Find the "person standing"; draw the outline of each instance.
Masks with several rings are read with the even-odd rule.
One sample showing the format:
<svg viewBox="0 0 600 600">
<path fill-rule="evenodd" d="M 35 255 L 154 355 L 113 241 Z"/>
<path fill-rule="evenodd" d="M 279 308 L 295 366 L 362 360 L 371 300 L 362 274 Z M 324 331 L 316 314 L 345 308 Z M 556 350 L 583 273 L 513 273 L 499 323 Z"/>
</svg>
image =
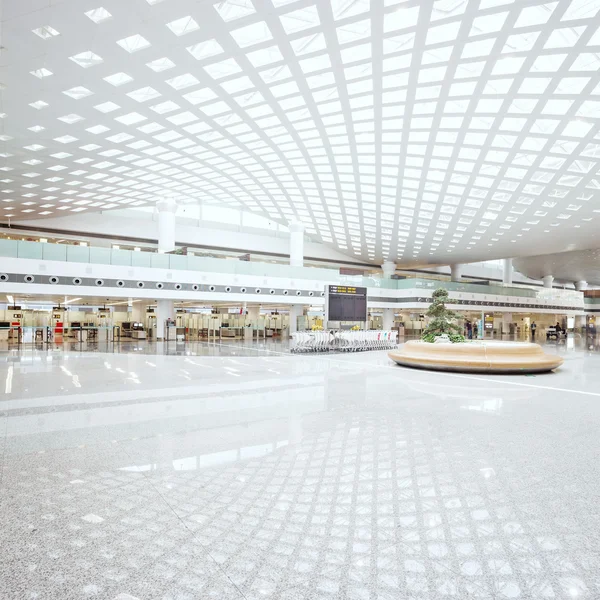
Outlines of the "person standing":
<svg viewBox="0 0 600 600">
<path fill-rule="evenodd" d="M 535 338 L 537 326 L 535 322 L 536 321 L 532 321 L 530 329 L 531 329 L 531 335 L 532 341 L 535 341 Z"/>
<path fill-rule="evenodd" d="M 473 330 L 472 325 L 470 321 L 467 321 L 466 324 L 467 339 L 472 340 L 473 338 Z"/>
</svg>

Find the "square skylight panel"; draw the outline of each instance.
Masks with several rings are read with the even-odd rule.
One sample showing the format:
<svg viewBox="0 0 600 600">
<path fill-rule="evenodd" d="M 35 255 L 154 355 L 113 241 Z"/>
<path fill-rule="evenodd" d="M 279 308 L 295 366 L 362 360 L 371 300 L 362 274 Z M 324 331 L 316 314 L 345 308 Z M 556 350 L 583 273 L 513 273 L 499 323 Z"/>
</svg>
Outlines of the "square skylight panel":
<svg viewBox="0 0 600 600">
<path fill-rule="evenodd" d="M 211 64 L 204 67 L 205 70 L 212 78 L 217 79 L 231 75 L 237 73 L 241 71 L 241 69 L 237 62 L 232 58 L 216 63 Z"/>
<path fill-rule="evenodd" d="M 41 38 L 45 40 L 49 39 L 56 36 L 61 35 L 57 30 L 50 26 L 44 26 L 39 28 L 33 29 L 32 32 Z"/>
<path fill-rule="evenodd" d="M 138 102 L 145 102 L 156 98 L 162 96 L 158 91 L 151 87 L 144 87 L 130 92 L 126 95 Z"/>
<path fill-rule="evenodd" d="M 102 7 L 98 7 L 100 8 L 93 9 L 83 13 L 94 22 L 99 24 L 108 20 L 112 18 L 112 14 L 109 11 Z"/>
<path fill-rule="evenodd" d="M 217 95 L 211 89 L 207 88 L 203 88 L 201 89 L 192 91 L 185 94 L 182 97 L 192 104 L 195 105 L 211 100 L 217 97 Z"/>
<path fill-rule="evenodd" d="M 40 79 L 53 75 L 53 72 L 45 68 L 41 68 L 30 72 L 31 74 Z"/>
<path fill-rule="evenodd" d="M 115 103 L 111 101 L 107 101 L 107 102 L 102 103 L 95 106 L 93 107 L 97 110 L 103 113 L 107 113 L 111 112 L 120 108 L 120 106 Z"/>
<path fill-rule="evenodd" d="M 60 117 L 58 117 L 58 119 L 66 123 L 71 124 L 84 120 L 84 117 L 81 116 L 73 113 Z"/>
<path fill-rule="evenodd" d="M 104 80 L 116 87 L 120 86 L 133 81 L 133 77 L 123 72 L 119 72 L 103 78 Z"/>
<path fill-rule="evenodd" d="M 98 55 L 91 51 L 86 51 L 70 57 L 68 58 L 83 68 L 88 68 L 102 63 L 103 59 Z"/>
<path fill-rule="evenodd" d="M 163 114 L 174 111 L 179 109 L 181 107 L 173 101 L 167 101 L 153 106 L 152 105 L 151 109 L 159 114 Z"/>
<path fill-rule="evenodd" d="M 63 92 L 64 94 L 69 96 L 75 99 L 80 99 L 84 98 L 93 94 L 93 92 L 86 88 L 82 86 L 77 86 Z"/>
<path fill-rule="evenodd" d="M 135 112 L 134 112 L 121 116 L 114 119 L 125 125 L 130 125 L 146 120 L 146 117 Z"/>
<path fill-rule="evenodd" d="M 133 53 L 146 48 L 150 47 L 151 43 L 142 36 L 138 34 L 116 41 L 121 47 L 129 53 Z"/>
<path fill-rule="evenodd" d="M 199 29 L 198 23 L 190 16 L 186 16 L 184 17 L 167 23 L 167 26 L 175 35 L 180 36 L 190 33 Z"/>
<path fill-rule="evenodd" d="M 255 9 L 252 0 L 221 0 L 214 5 L 215 10 L 217 11 L 223 20 L 227 22 L 241 18 L 255 13 Z"/>
<path fill-rule="evenodd" d="M 321 25 L 316 5 L 312 5 L 301 9 L 280 15 L 280 20 L 287 34 L 290 34 Z"/>
<path fill-rule="evenodd" d="M 187 73 L 167 80 L 166 83 L 176 90 L 180 90 L 198 84 L 199 80 L 195 77 L 189 73 Z"/>
<path fill-rule="evenodd" d="M 272 35 L 267 25 L 264 21 L 259 21 L 259 22 L 231 31 L 231 35 L 240 47 L 246 47 L 268 41 L 272 39 Z"/>
<path fill-rule="evenodd" d="M 198 60 L 200 60 L 214 56 L 219 54 L 223 52 L 223 49 L 219 43 L 215 40 L 209 40 L 190 46 L 186 48 L 191 55 Z"/>
<path fill-rule="evenodd" d="M 384 33 L 411 28 L 417 25 L 419 10 L 419 6 L 411 7 L 406 7 L 400 6 L 393 11 L 384 14 Z"/>
<path fill-rule="evenodd" d="M 164 57 L 152 61 L 146 64 L 149 68 L 156 72 L 160 72 L 165 71 L 174 67 L 175 67 L 175 63 L 170 59 L 166 57 Z"/>
</svg>

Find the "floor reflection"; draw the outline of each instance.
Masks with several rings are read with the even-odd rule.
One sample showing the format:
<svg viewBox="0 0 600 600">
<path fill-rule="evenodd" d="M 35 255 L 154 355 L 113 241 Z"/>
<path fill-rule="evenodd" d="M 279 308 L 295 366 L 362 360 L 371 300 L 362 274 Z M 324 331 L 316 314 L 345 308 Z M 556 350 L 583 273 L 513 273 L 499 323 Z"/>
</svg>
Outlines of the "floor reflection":
<svg viewBox="0 0 600 600">
<path fill-rule="evenodd" d="M 1 399 L 3 528 L 0 532 L 8 578 L 8 598 L 198 599 L 341 599 L 598 598 L 600 587 L 600 555 L 597 551 L 598 443 L 598 355 L 568 343 L 555 351 L 571 353 L 559 373 L 535 377 L 460 377 L 403 369 L 388 363 L 385 352 L 346 355 L 304 356 L 265 352 L 248 356 L 232 354 L 235 344 L 214 355 L 80 352 L 31 353 L 9 356 L 0 364 L 0 381 L 11 382 Z"/>
<path fill-rule="evenodd" d="M 118 342 L 101 341 L 82 342 L 66 340 L 60 343 L 10 344 L 0 341 L 0 358 L 4 356 L 15 356 L 38 353 L 81 352 L 123 354 L 138 354 L 182 356 L 222 356 L 227 354 L 242 356 L 262 356 L 265 352 L 282 353 L 289 353 L 290 341 L 279 338 L 268 338 L 260 341 L 229 340 L 215 341 L 159 342 L 144 340 L 122 340 Z M 543 347 L 560 353 L 585 349 L 590 352 L 600 352 L 600 334 L 589 334 L 571 333 L 566 339 L 554 340 L 536 339 Z M 521 336 L 504 335 L 498 338 L 504 341 L 529 341 Z M 398 339 L 400 343 L 418 338 L 412 336 L 403 336 Z"/>
</svg>

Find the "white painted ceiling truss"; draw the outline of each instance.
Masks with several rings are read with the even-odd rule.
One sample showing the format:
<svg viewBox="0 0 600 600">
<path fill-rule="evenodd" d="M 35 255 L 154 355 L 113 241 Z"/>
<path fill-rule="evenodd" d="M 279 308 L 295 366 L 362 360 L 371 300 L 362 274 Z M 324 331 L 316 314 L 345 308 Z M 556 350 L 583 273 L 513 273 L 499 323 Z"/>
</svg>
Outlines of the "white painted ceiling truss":
<svg viewBox="0 0 600 600">
<path fill-rule="evenodd" d="M 3 1 L 0 145 L 0 220 L 17 220 L 152 204 L 165 197 L 250 210 L 284 223 L 300 219 L 311 237 L 371 261 L 450 262 L 532 253 L 562 249 L 570 240 L 585 248 L 597 242 L 592 220 L 600 210 L 600 0 L 63 0 Z"/>
</svg>

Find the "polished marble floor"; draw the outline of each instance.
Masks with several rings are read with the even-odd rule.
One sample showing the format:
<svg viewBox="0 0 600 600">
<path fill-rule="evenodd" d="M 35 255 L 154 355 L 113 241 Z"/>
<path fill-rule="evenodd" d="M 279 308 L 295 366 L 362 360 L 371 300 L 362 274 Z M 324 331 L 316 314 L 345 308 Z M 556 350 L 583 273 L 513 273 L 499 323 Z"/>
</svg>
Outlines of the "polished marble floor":
<svg viewBox="0 0 600 600">
<path fill-rule="evenodd" d="M 546 350 L 564 355 L 565 365 L 556 373 L 533 376 L 481 376 L 423 372 L 394 366 L 384 352 L 308 356 L 289 354 L 285 345 L 233 344 L 169 353 L 20 349 L 0 357 L 0 599 L 219 600 L 390 600 L 600 598 L 600 461 L 600 354 L 583 342 L 547 346 Z"/>
</svg>

